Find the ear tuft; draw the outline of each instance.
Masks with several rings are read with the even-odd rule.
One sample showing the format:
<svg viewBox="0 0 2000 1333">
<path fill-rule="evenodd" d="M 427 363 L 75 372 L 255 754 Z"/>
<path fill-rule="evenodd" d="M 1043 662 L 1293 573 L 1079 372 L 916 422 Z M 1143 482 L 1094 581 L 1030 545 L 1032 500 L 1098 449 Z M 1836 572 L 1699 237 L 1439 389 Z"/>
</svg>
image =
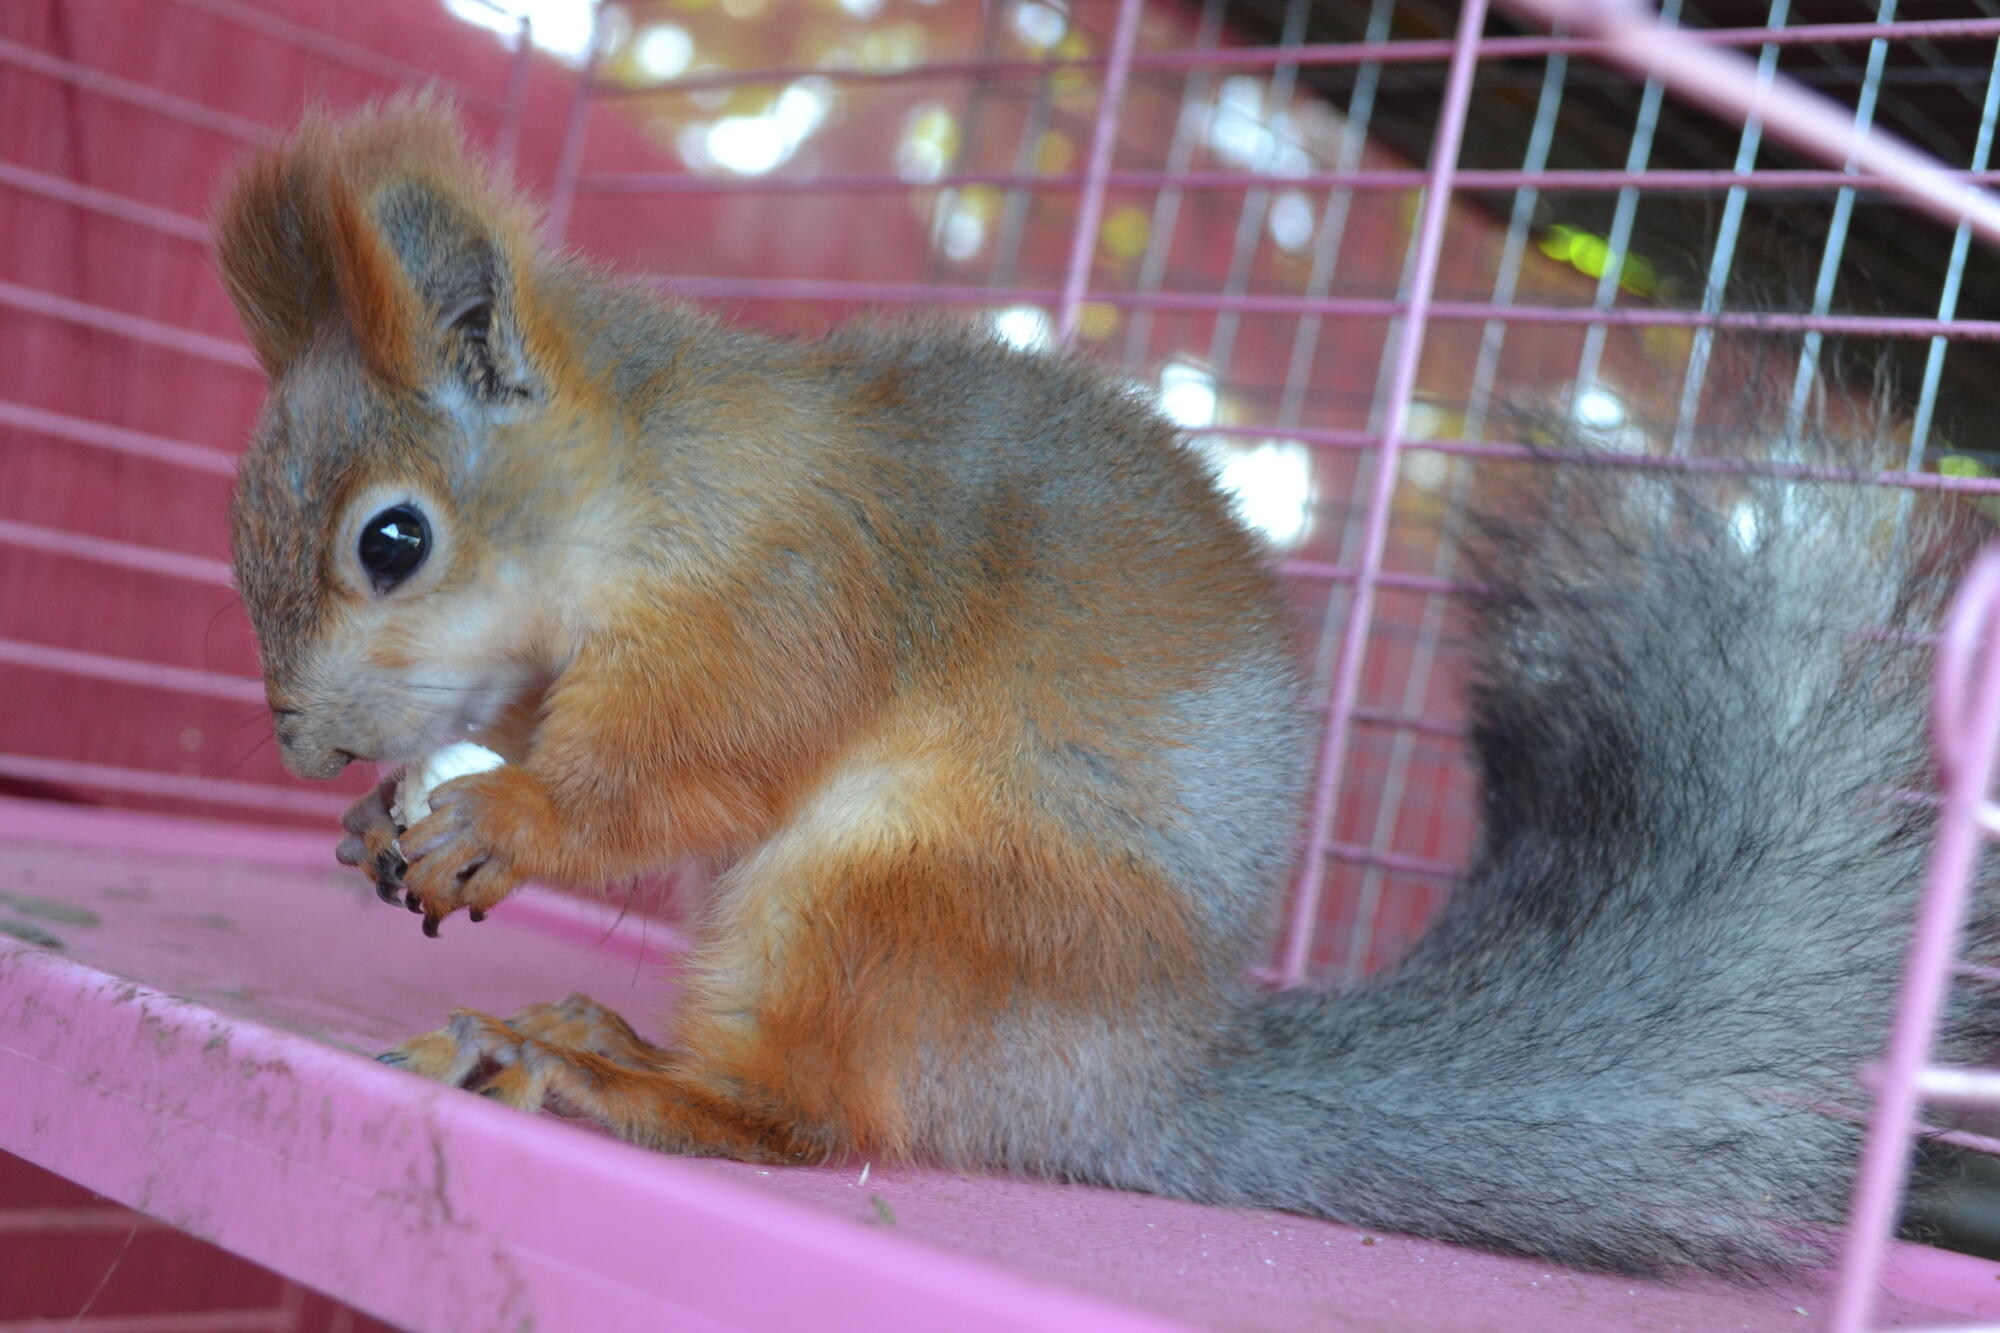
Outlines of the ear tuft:
<svg viewBox="0 0 2000 1333">
<path fill-rule="evenodd" d="M 302 153 L 269 152 L 254 157 L 237 170 L 212 214 L 212 230 L 220 273 L 250 342 L 267 375 L 277 377 L 320 326 L 335 318 L 340 301 L 327 251 L 324 217 L 317 205 L 309 162 Z"/>
<path fill-rule="evenodd" d="M 494 301 L 496 275 L 524 269 L 535 221 L 492 164 L 474 159 L 450 107 L 430 94 L 403 95 L 342 120 L 310 113 L 286 142 L 251 159 L 227 185 L 214 212 L 215 251 L 223 278 L 262 366 L 275 378 L 326 330 L 344 328 L 352 334 L 371 373 L 390 383 L 413 385 L 427 373 L 438 330 L 455 309 L 476 298 Z"/>
</svg>

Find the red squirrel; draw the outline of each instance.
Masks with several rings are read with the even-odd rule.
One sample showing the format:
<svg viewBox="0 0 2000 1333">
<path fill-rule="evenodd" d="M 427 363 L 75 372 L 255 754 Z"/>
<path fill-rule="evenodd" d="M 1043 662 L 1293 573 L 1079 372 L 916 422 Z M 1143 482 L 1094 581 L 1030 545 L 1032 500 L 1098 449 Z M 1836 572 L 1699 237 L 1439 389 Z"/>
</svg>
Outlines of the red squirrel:
<svg viewBox="0 0 2000 1333">
<path fill-rule="evenodd" d="M 340 120 L 317 116 L 237 172 L 215 211 L 218 264 L 271 389 L 230 505 L 232 549 L 286 765 L 320 779 L 357 760 L 395 767 L 474 734 L 507 762 L 437 788 L 430 813 L 398 836 L 390 780 L 350 810 L 337 854 L 425 920 L 491 911 L 524 879 L 600 884 L 698 856 L 727 866 L 703 911 L 681 1001 L 658 1047 L 581 996 L 502 1019 L 466 1010 L 381 1058 L 522 1107 L 582 1116 L 654 1149 L 789 1164 L 859 1153 L 1270 1206 L 1627 1271 L 1759 1272 L 1818 1253 L 1806 1234 L 1838 1218 L 1855 1131 L 1808 1113 L 1878 1041 L 1924 844 L 1922 816 L 1865 820 L 1849 809 L 1858 784 L 1922 768 L 1922 667 L 1883 643 L 1829 650 L 1806 621 L 1900 585 L 1906 571 L 1826 558 L 1878 515 L 1827 497 L 1818 523 L 1774 521 L 1754 552 L 1716 501 L 1650 528 L 1639 506 L 1604 506 L 1529 542 L 1493 541 L 1473 736 L 1487 795 L 1482 852 L 1446 914 L 1405 964 L 1344 995 L 1263 995 L 1243 979 L 1291 870 L 1314 729 L 1272 568 L 1175 427 L 1113 375 L 1068 352 L 1029 353 L 944 319 L 857 325 L 811 341 L 737 330 L 538 241 L 534 213 L 431 100 L 405 99 Z"/>
</svg>

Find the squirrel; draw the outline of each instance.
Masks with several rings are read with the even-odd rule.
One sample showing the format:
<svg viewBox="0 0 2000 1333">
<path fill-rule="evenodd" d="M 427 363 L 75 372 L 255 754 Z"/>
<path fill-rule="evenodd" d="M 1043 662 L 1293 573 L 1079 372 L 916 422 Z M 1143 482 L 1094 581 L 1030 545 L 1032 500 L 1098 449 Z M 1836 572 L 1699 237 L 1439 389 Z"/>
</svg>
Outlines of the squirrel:
<svg viewBox="0 0 2000 1333">
<path fill-rule="evenodd" d="M 600 884 L 697 856 L 728 864 L 706 904 L 663 1045 L 579 995 L 505 1019 L 467 1010 L 380 1058 L 520 1107 L 584 1117 L 656 1150 L 786 1164 L 863 1154 L 1278 1209 L 1632 1274 L 1763 1275 L 1822 1257 L 1852 1176 L 1859 1130 L 1817 1107 L 1853 1102 L 1855 1070 L 1881 1047 L 1934 815 L 1873 794 L 1924 781 L 1927 655 L 1904 636 L 1837 633 L 1828 626 L 1932 624 L 1947 578 L 1878 538 L 1892 503 L 1866 487 L 1574 474 L 1530 534 L 1487 526 L 1471 718 L 1484 824 L 1474 863 L 1414 952 L 1385 974 L 1338 993 L 1266 992 L 1245 977 L 1291 871 L 1315 743 L 1293 631 L 1271 565 L 1176 427 L 1111 373 L 1068 351 L 1028 352 L 946 320 L 855 325 L 809 341 L 738 330 L 538 241 L 535 214 L 435 99 L 409 96 L 341 119 L 317 114 L 236 172 L 214 211 L 218 265 L 270 388 L 229 505 L 232 552 L 286 766 L 325 779 L 357 760 L 393 767 L 476 733 L 507 762 L 438 787 L 428 816 L 399 831 L 388 781 L 349 810 L 337 854 L 425 919 L 488 912 L 525 879 Z M 1960 1006 L 1946 1048 L 1991 1034 L 1991 1016 Z"/>
</svg>

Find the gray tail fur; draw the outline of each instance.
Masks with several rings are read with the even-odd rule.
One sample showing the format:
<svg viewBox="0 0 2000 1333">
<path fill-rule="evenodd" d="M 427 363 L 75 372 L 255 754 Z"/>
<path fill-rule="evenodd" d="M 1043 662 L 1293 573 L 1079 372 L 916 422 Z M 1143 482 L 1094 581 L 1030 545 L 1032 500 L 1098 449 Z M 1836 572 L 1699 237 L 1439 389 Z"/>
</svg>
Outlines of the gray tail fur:
<svg viewBox="0 0 2000 1333">
<path fill-rule="evenodd" d="M 1814 1107 L 1866 1105 L 1854 1074 L 1882 1048 L 1927 857 L 1931 814 L 1891 793 L 1932 786 L 1926 736 L 1931 650 L 1867 628 L 1930 629 L 1950 580 L 1917 571 L 1936 562 L 1942 527 L 1896 536 L 1897 497 L 1866 487 L 1565 476 L 1533 530 L 1490 530 L 1472 735 L 1484 784 L 1483 849 L 1449 906 L 1408 958 L 1385 977 L 1340 995 L 1276 995 L 1247 1009 L 1233 1051 L 1210 1082 L 1192 1092 L 1169 1188 L 1204 1198 L 1267 1205 L 1618 1271 L 1747 1274 L 1812 1258 L 1844 1212 L 1860 1131 Z M 1961 1051 L 1991 1029 L 1990 1016 L 1959 1010 L 1948 1043 Z"/>
</svg>

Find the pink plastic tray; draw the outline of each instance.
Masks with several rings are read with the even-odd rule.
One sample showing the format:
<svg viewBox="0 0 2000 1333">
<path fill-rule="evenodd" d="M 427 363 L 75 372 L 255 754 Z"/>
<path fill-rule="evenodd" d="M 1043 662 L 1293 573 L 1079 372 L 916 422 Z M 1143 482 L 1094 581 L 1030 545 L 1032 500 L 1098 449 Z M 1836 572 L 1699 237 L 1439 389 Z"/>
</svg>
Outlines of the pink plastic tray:
<svg viewBox="0 0 2000 1333">
<path fill-rule="evenodd" d="M 431 1025 L 454 1003 L 505 1011 L 580 989 L 645 1021 L 671 1001 L 672 930 L 545 893 L 524 894 L 477 929 L 460 919 L 435 943 L 329 860 L 330 837 L 0 800 L 0 1011 L 0 1147 L 403 1326 L 424 1330 L 987 1329 L 1523 1330 L 1813 1329 L 1824 1306 L 1823 1283 L 1759 1292 L 1614 1280 L 1270 1213 L 1205 1208 L 1115 1192 L 854 1165 L 786 1170 L 657 1157 L 556 1119 L 529 1117 L 375 1064 L 364 1055 Z M 1880 1317 L 1899 1328 L 2000 1320 L 2000 1266 L 1907 1247 L 1896 1255 Z"/>
</svg>

